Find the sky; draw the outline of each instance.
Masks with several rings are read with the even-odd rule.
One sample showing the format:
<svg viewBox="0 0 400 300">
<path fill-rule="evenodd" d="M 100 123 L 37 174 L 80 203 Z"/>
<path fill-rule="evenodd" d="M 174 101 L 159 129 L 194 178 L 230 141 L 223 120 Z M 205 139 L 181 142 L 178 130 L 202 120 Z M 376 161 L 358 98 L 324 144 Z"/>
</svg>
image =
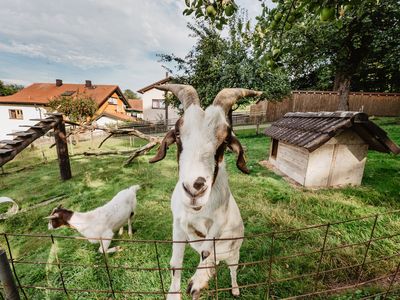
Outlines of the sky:
<svg viewBox="0 0 400 300">
<path fill-rule="evenodd" d="M 191 21 L 190 17 L 183 16 L 182 12 L 185 7 L 184 0 L 17 0 L 0 0 L 0 81 L 25 85 L 35 82 L 55 82 L 55 79 L 61 79 L 66 83 L 79 83 L 89 79 L 95 84 L 117 84 L 123 89 L 131 89 L 135 91 L 165 77 L 166 71 L 158 60 L 157 54 L 164 53 L 184 57 L 196 41 L 190 37 L 186 24 Z M 255 17 L 260 9 L 260 2 L 256 0 L 236 0 L 239 6 L 247 9 L 251 18 Z"/>
</svg>

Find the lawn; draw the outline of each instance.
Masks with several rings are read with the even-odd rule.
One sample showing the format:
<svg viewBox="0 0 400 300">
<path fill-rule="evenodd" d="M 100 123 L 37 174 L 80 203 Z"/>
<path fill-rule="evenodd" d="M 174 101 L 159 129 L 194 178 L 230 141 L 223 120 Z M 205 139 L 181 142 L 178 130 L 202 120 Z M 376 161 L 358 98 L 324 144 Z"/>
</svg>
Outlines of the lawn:
<svg viewBox="0 0 400 300">
<path fill-rule="evenodd" d="M 270 142 L 264 135 L 256 135 L 254 129 L 236 131 L 247 151 L 248 165 L 252 174 L 244 175 L 235 168 L 234 154 L 226 154 L 231 189 L 241 211 L 247 236 L 346 220 L 400 209 L 400 157 L 369 151 L 362 187 L 310 190 L 292 185 L 260 165 L 259 161 L 266 159 Z M 155 151 L 139 159 L 129 166 L 123 167 L 125 156 L 101 156 L 95 157 L 71 156 L 73 178 L 65 182 L 60 181 L 57 161 L 53 160 L 22 171 L 0 176 L 0 196 L 7 196 L 16 200 L 23 209 L 57 195 L 65 194 L 66 198 L 60 201 L 67 208 L 82 211 L 93 209 L 111 199 L 118 191 L 134 184 L 139 184 L 143 187 L 138 193 L 138 208 L 133 224 L 135 231 L 133 240 L 161 239 L 166 240 L 171 239 L 172 217 L 169 207 L 169 199 L 177 179 L 177 168 L 175 147 L 171 147 L 167 157 L 161 163 L 149 165 L 148 160 Z M 274 235 L 273 250 L 271 235 L 266 235 L 245 239 L 241 251 L 241 262 L 265 260 L 264 264 L 243 266 L 239 269 L 238 278 L 239 285 L 252 284 L 268 280 L 270 254 L 274 257 L 271 272 L 272 281 L 281 281 L 273 284 L 270 294 L 281 298 L 357 283 L 360 267 L 343 268 L 362 263 L 366 247 L 362 242 L 370 238 L 374 217 L 363 220 L 330 225 L 325 245 L 326 249 L 352 243 L 362 243 L 357 246 L 326 251 L 321 262 L 320 271 L 338 268 L 344 269 L 316 277 L 283 281 L 287 278 L 316 271 L 320 253 L 288 258 L 283 260 L 278 257 L 291 256 L 299 252 L 310 252 L 318 250 L 323 246 L 326 227 Z M 54 244 L 49 237 L 35 238 L 20 236 L 9 236 L 9 241 L 12 247 L 14 259 L 22 261 L 35 261 L 55 263 L 58 257 L 61 262 L 80 264 L 80 266 L 63 265 L 63 275 L 67 288 L 86 289 L 109 289 L 109 283 L 106 270 L 102 268 L 90 268 L 85 265 L 104 265 L 103 256 L 96 252 L 98 246 L 72 239 L 55 239 Z M 372 236 L 379 239 L 370 245 L 361 279 L 368 280 L 395 270 L 399 259 L 384 260 L 376 263 L 367 263 L 383 257 L 397 254 L 399 250 L 400 215 L 396 213 L 380 216 Z M 44 217 L 49 214 L 55 205 L 48 205 L 26 213 L 20 213 L 0 223 L 0 232 L 19 233 L 37 233 L 76 236 L 76 232 L 67 228 L 49 232 Z M 117 241 L 111 245 L 121 245 L 124 251 L 108 256 L 108 265 L 147 268 L 157 267 L 155 243 L 132 243 Z M 156 271 L 142 271 L 110 268 L 114 290 L 145 291 L 160 291 L 160 274 Z M 62 287 L 57 265 L 32 264 L 15 264 L 22 285 Z M 348 293 L 325 295 L 320 299 L 360 299 L 387 286 L 389 281 L 383 280 L 364 288 L 360 287 Z M 385 129 L 396 143 L 400 145 L 400 118 L 382 118 L 374 120 Z M 29 299 L 65 299 L 62 292 L 26 289 Z M 241 299 L 264 299 L 266 292 L 265 287 L 241 289 Z M 159 243 L 157 247 L 161 267 L 168 268 L 172 245 Z M 42 159 L 25 153 L 9 165 L 5 171 L 20 167 L 26 163 Z M 218 273 L 218 288 L 229 287 L 230 282 L 228 269 L 222 265 Z M 198 262 L 198 255 L 187 246 L 184 267 L 195 267 Z M 71 299 L 104 299 L 106 294 L 82 293 L 71 293 Z M 129 147 L 126 140 L 110 139 L 106 147 L 116 149 Z M 169 287 L 169 270 L 161 271 L 165 288 Z M 193 271 L 184 271 L 182 283 L 183 291 Z M 230 298 L 229 293 L 220 292 L 219 299 Z M 6 248 L 4 237 L 0 237 L 0 246 Z M 213 279 L 210 283 L 210 291 L 215 287 Z M 129 239 L 126 230 L 122 238 Z M 392 299 L 398 298 L 400 294 L 393 294 Z M 383 238 L 390 235 L 396 235 L 391 238 Z M 143 295 L 136 298 L 147 298 Z"/>
</svg>

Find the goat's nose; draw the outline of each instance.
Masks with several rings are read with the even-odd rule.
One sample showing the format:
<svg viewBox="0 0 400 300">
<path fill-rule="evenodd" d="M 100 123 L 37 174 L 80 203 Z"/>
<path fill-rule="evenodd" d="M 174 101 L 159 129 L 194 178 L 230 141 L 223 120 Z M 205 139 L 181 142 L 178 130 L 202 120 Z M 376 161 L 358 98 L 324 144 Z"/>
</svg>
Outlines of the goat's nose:
<svg viewBox="0 0 400 300">
<path fill-rule="evenodd" d="M 199 190 L 203 188 L 205 184 L 206 180 L 204 177 L 198 177 L 194 183 L 193 186 L 196 190 Z"/>
</svg>

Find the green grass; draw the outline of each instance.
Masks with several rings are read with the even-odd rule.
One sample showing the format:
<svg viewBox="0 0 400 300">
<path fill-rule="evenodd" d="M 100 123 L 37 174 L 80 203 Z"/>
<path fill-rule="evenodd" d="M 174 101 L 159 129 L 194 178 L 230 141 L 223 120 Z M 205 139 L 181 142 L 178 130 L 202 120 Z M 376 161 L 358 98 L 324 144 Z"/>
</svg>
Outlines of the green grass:
<svg viewBox="0 0 400 300">
<path fill-rule="evenodd" d="M 250 129 L 237 132 L 242 143 L 247 149 L 248 165 L 251 171 L 251 175 L 245 175 L 236 170 L 234 154 L 226 153 L 231 190 L 239 206 L 245 225 L 246 236 L 356 218 L 362 216 L 388 212 L 400 208 L 400 158 L 392 155 L 369 152 L 362 186 L 337 189 L 310 190 L 293 186 L 260 165 L 259 161 L 267 158 L 269 140 L 263 135 L 255 136 L 255 130 Z M 73 178 L 65 182 L 60 182 L 57 162 L 53 160 L 26 170 L 0 177 L 0 196 L 7 196 L 16 200 L 23 209 L 56 195 L 67 194 L 66 198 L 60 201 L 65 207 L 83 211 L 95 208 L 109 200 L 120 190 L 134 184 L 139 184 L 143 187 L 138 193 L 138 209 L 133 225 L 136 231 L 133 240 L 156 239 L 171 239 L 172 217 L 169 206 L 170 196 L 177 179 L 177 165 L 175 159 L 175 147 L 171 147 L 166 159 L 157 164 L 148 165 L 148 160 L 154 153 L 141 157 L 128 167 L 122 167 L 125 158 L 120 156 L 89 157 L 75 156 L 71 158 Z M 57 254 L 61 262 L 84 264 L 103 264 L 103 257 L 96 252 L 98 246 L 82 241 L 67 239 L 56 239 L 54 246 L 49 238 L 9 237 L 15 259 L 29 261 L 55 262 Z M 275 235 L 273 252 L 274 257 L 291 255 L 300 252 L 310 252 L 322 248 L 325 231 L 326 227 Z M 136 267 L 157 267 L 154 244 L 136 244 L 119 241 L 112 244 L 123 246 L 124 251 L 109 256 L 109 264 Z M 157 291 L 161 290 L 158 272 L 111 269 L 114 290 Z M 0 232 L 25 233 L 49 233 L 46 221 L 41 218 L 50 213 L 54 205 L 50 205 L 25 213 L 18 214 L 0 223 Z M 364 241 L 369 238 L 374 219 L 369 219 L 330 226 L 325 248 Z M 64 266 L 63 272 L 67 288 L 88 289 L 109 289 L 108 278 L 105 269 Z M 16 268 L 22 284 L 62 287 L 57 266 L 16 264 Z M 320 254 L 314 254 L 274 262 L 272 269 L 272 278 L 278 280 L 315 271 Z M 355 247 L 326 252 L 321 263 L 321 271 L 362 263 L 365 245 Z M 271 238 L 267 236 L 245 239 L 241 251 L 241 262 L 268 260 L 271 252 Z M 314 278 L 288 281 L 274 284 L 271 291 L 278 299 L 314 291 Z M 351 268 L 321 276 L 317 281 L 317 288 L 332 288 L 356 282 L 359 268 Z M 371 243 L 366 262 L 398 253 L 400 236 Z M 268 277 L 268 263 L 239 268 L 238 281 L 241 285 L 265 281 Z M 373 237 L 382 237 L 399 233 L 400 223 L 400 214 L 389 214 L 379 218 Z M 398 259 L 364 265 L 363 280 L 370 279 L 395 270 Z M 328 296 L 333 299 L 358 299 L 387 286 L 387 280 L 350 293 Z M 396 143 L 400 144 L 400 118 L 383 118 L 374 120 L 385 129 Z M 62 293 L 26 289 L 30 299 L 64 299 Z M 22 157 L 10 163 L 4 171 L 20 167 L 35 160 L 42 161 L 39 155 L 24 153 Z M 242 289 L 241 299 L 264 299 L 266 290 L 261 288 Z M 168 267 L 171 251 L 171 244 L 158 244 L 161 267 Z M 198 262 L 198 255 L 187 246 L 184 267 L 195 267 Z M 229 270 L 222 265 L 218 273 L 219 287 L 229 287 Z M 104 145 L 110 149 L 128 147 L 126 140 L 111 139 Z M 72 294 L 72 299 L 104 299 L 104 294 L 81 294 Z M 77 236 L 73 230 L 65 228 L 50 233 L 61 235 Z M 185 271 L 182 282 L 183 290 L 193 271 Z M 163 271 L 164 286 L 169 286 L 169 271 Z M 229 293 L 220 293 L 220 299 L 230 298 Z M 0 238 L 0 245 L 5 248 L 4 238 Z M 210 289 L 214 289 L 214 280 L 210 281 Z M 122 238 L 128 238 L 126 231 Z"/>
</svg>

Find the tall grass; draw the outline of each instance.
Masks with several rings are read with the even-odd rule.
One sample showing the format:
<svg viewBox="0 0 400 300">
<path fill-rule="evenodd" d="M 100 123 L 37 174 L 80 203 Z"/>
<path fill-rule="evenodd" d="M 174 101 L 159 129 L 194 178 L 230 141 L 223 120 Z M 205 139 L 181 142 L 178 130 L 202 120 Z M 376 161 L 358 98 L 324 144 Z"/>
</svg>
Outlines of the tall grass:
<svg viewBox="0 0 400 300">
<path fill-rule="evenodd" d="M 250 175 L 245 175 L 236 170 L 234 154 L 226 153 L 231 190 L 239 206 L 245 225 L 245 235 L 265 233 L 355 218 L 366 215 L 388 212 L 400 208 L 400 158 L 391 155 L 374 152 L 369 152 L 362 186 L 333 189 L 311 190 L 289 184 L 279 176 L 261 166 L 258 161 L 267 159 L 269 140 L 263 135 L 256 135 L 254 128 L 236 132 L 247 151 Z M 128 167 L 122 167 L 125 158 L 120 156 L 105 156 L 93 157 L 75 156 L 71 158 L 73 178 L 65 182 L 60 181 L 57 161 L 53 160 L 30 169 L 0 177 L 0 196 L 7 196 L 16 200 L 22 208 L 27 208 L 55 195 L 66 194 L 66 198 L 60 201 L 65 207 L 80 211 L 90 210 L 110 200 L 118 191 L 134 184 L 139 184 L 143 187 L 138 193 L 138 207 L 133 226 L 136 231 L 133 240 L 158 239 L 171 239 L 172 217 L 170 210 L 170 196 L 177 179 L 177 169 L 175 148 L 171 147 L 166 159 L 157 164 L 149 165 L 148 160 L 154 153 L 141 157 Z M 57 254 L 61 262 L 103 265 L 103 257 L 97 251 L 98 246 L 82 241 L 67 239 L 56 239 L 54 244 L 47 238 L 9 237 L 15 260 L 55 262 Z M 331 288 L 356 282 L 359 269 L 350 268 L 321 278 L 315 283 L 312 278 L 274 284 L 271 293 L 279 298 L 313 291 L 316 283 L 318 288 Z M 321 249 L 324 239 L 325 227 L 299 232 L 276 235 L 272 252 L 273 256 L 283 256 Z M 24 213 L 18 214 L 0 223 L 0 232 L 21 233 L 49 233 L 46 221 L 41 218 L 50 213 L 54 205 L 49 205 Z M 124 251 L 108 256 L 109 264 L 137 267 L 157 267 L 154 245 L 122 242 L 112 242 L 123 247 Z M 111 269 L 114 290 L 157 291 L 161 290 L 158 272 Z M 63 272 L 67 288 L 88 289 L 109 289 L 107 272 L 101 268 L 93 268 L 64 266 Z M 371 233 L 373 218 L 330 226 L 326 248 L 367 240 Z M 16 264 L 17 272 L 23 284 L 62 287 L 57 266 Z M 314 271 L 320 255 L 314 254 L 273 263 L 272 274 L 274 279 L 281 279 Z M 321 271 L 361 263 L 365 252 L 365 244 L 361 246 L 326 252 L 321 263 Z M 266 236 L 244 240 L 241 252 L 241 262 L 267 259 L 271 253 L 271 239 Z M 268 280 L 268 263 L 255 266 L 249 265 L 239 269 L 238 284 L 249 284 Z M 399 237 L 372 243 L 367 261 L 399 252 Z M 380 218 L 373 237 L 379 237 L 400 233 L 400 217 L 398 213 Z M 363 279 L 370 279 L 395 270 L 397 259 L 366 265 L 363 274 Z M 400 144 L 400 123 L 398 118 L 384 118 L 376 120 L 396 143 Z M 387 286 L 387 281 L 346 294 L 328 296 L 333 299 L 357 299 Z M 63 293 L 26 289 L 30 299 L 64 299 Z M 264 299 L 266 290 L 262 287 L 243 289 L 241 299 Z M 168 267 L 171 251 L 170 244 L 158 244 L 161 267 Z M 198 263 L 198 255 L 187 246 L 184 267 L 195 267 Z M 219 287 L 229 287 L 230 282 L 228 268 L 221 266 L 218 273 Z M 105 295 L 89 293 L 71 294 L 72 299 L 104 299 Z M 52 234 L 72 236 L 78 235 L 73 229 L 63 228 Z M 183 271 L 183 287 L 193 273 L 193 271 Z M 21 167 L 27 162 L 18 158 L 11 167 Z M 163 271 L 164 286 L 169 286 L 169 272 Z M 229 293 L 220 293 L 220 299 L 230 298 Z M 112 146 L 118 148 L 120 140 L 110 141 Z M 0 237 L 1 248 L 6 248 L 4 239 Z M 211 280 L 210 289 L 215 287 Z M 125 232 L 122 238 L 129 238 Z"/>
</svg>

